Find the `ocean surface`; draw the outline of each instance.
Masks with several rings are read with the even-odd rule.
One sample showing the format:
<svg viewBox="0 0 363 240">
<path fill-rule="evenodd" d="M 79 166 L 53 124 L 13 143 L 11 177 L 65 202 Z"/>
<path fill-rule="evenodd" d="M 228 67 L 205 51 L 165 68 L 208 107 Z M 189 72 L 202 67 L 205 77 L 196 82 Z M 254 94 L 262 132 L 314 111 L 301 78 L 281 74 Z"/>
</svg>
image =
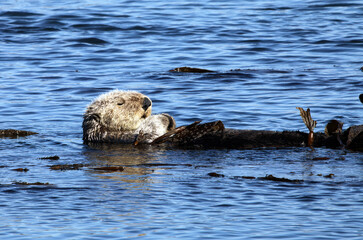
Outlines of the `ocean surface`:
<svg viewBox="0 0 363 240">
<path fill-rule="evenodd" d="M 56 0 L 13 1 L 1 0 L 0 8 L 0 129 L 16 129 L 34 131 L 40 134 L 15 139 L 0 138 L 0 239 L 305 239 L 363 239 L 363 153 L 321 148 L 312 151 L 307 148 L 237 150 L 189 150 L 113 145 L 94 148 L 82 144 L 82 115 L 87 105 L 100 94 L 115 89 L 139 91 L 153 99 L 153 113 L 168 113 L 175 117 L 178 127 L 199 120 L 204 122 L 222 120 L 227 128 L 267 130 L 307 130 L 296 107 L 310 108 L 312 116 L 318 123 L 315 131 L 324 131 L 325 124 L 332 118 L 344 122 L 344 128 L 363 123 L 363 106 L 357 97 L 363 92 L 363 4 L 361 0 L 255 1 L 196 1 L 180 0 L 174 1 Z M 183 66 L 203 68 L 216 71 L 209 73 L 180 73 L 168 71 Z M 96 168 L 124 166 L 124 171 L 104 171 Z M 291 181 L 271 181 L 266 175 Z M 70 168 L 61 170 L 54 166 L 66 164 Z"/>
</svg>

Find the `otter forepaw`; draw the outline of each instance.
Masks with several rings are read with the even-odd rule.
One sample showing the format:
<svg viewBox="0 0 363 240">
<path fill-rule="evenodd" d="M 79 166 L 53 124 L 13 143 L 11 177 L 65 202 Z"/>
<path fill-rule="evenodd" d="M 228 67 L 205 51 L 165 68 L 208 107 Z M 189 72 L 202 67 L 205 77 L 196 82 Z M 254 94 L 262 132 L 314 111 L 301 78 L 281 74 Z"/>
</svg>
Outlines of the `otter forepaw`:
<svg viewBox="0 0 363 240">
<path fill-rule="evenodd" d="M 176 123 L 173 117 L 166 113 L 165 113 L 160 114 L 164 116 L 167 118 L 163 121 L 166 121 L 167 129 L 168 131 L 172 130 L 176 128 Z"/>
</svg>

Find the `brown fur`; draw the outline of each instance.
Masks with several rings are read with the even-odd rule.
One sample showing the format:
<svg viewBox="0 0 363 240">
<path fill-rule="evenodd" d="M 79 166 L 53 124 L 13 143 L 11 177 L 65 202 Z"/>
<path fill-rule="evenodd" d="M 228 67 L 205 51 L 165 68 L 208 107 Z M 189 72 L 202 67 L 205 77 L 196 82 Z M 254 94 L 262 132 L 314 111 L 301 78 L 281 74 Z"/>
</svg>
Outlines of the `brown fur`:
<svg viewBox="0 0 363 240">
<path fill-rule="evenodd" d="M 122 143 L 132 143 L 136 141 L 143 143 L 150 143 L 156 138 L 164 134 L 175 127 L 175 122 L 173 118 L 167 114 L 151 115 L 152 107 L 152 102 L 148 97 L 140 93 L 132 91 L 125 91 L 115 90 L 101 95 L 88 106 L 84 115 L 83 125 L 83 139 L 84 143 L 93 142 Z"/>
</svg>

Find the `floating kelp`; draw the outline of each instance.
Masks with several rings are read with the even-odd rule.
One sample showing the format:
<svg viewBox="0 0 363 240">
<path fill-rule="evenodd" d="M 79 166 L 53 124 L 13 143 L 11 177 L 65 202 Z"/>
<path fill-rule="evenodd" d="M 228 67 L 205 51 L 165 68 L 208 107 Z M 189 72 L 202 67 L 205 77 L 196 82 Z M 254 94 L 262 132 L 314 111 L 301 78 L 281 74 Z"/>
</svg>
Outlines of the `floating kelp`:
<svg viewBox="0 0 363 240">
<path fill-rule="evenodd" d="M 262 180 L 266 180 L 279 182 L 283 182 L 300 183 L 304 181 L 302 180 L 294 179 L 282 178 L 276 177 L 272 175 L 267 175 L 264 177 L 259 177 L 258 179 Z"/>
<path fill-rule="evenodd" d="M 198 68 L 186 67 L 178 67 L 180 68 L 176 68 L 168 71 L 173 72 L 180 72 L 197 73 L 205 73 L 216 72 L 211 70 Z"/>
<path fill-rule="evenodd" d="M 331 173 L 331 174 L 324 175 L 323 177 L 326 178 L 333 178 L 335 175 Z"/>
<path fill-rule="evenodd" d="M 30 170 L 27 168 L 17 168 L 15 169 L 11 169 L 12 171 L 23 172 L 27 172 Z"/>
<path fill-rule="evenodd" d="M 315 157 L 311 160 L 328 160 L 331 158 L 327 157 Z"/>
<path fill-rule="evenodd" d="M 248 179 L 252 180 L 255 179 L 262 180 L 266 180 L 278 182 L 286 182 L 297 183 L 301 183 L 305 180 L 295 179 L 281 178 L 273 176 L 274 175 L 267 175 L 264 177 L 244 176 L 235 176 L 231 178 L 236 179 Z M 221 178 L 225 177 L 225 175 L 214 172 L 210 172 L 210 173 L 206 174 L 211 177 Z"/>
<path fill-rule="evenodd" d="M 252 176 L 235 176 L 232 178 L 237 179 L 256 179 L 256 177 Z"/>
<path fill-rule="evenodd" d="M 125 170 L 126 169 L 122 166 L 108 166 L 104 167 L 95 167 L 91 169 L 99 171 L 112 172 L 121 172 Z"/>
<path fill-rule="evenodd" d="M 59 156 L 55 155 L 56 156 L 42 157 L 38 159 L 47 160 L 58 160 L 61 158 Z"/>
<path fill-rule="evenodd" d="M 222 174 L 220 174 L 215 172 L 211 172 L 207 174 L 209 175 L 207 176 L 214 177 L 219 177 L 217 178 L 222 177 L 226 177 Z"/>
<path fill-rule="evenodd" d="M 255 180 L 255 179 L 260 180 L 264 180 L 278 182 L 300 183 L 302 183 L 305 181 L 301 179 L 292 179 L 286 178 L 276 177 L 271 174 L 268 174 L 264 177 L 244 176 L 234 176 L 230 178 L 232 179 L 236 179 L 236 180 L 240 179 L 244 179 Z M 207 174 L 208 176 L 218 178 L 224 178 L 225 176 L 225 175 L 214 172 L 211 172 Z M 333 178 L 335 175 L 332 173 L 326 175 L 320 174 L 316 174 L 316 176 L 318 176 L 326 178 Z M 309 176 L 314 176 L 313 172 L 312 174 L 311 172 Z"/>
<path fill-rule="evenodd" d="M 89 164 L 65 164 L 63 165 L 53 165 L 49 167 L 52 170 L 59 170 L 63 171 L 70 170 L 81 170 L 81 168 L 89 166 Z"/>
<path fill-rule="evenodd" d="M 190 167 L 193 165 L 191 164 L 179 164 L 163 163 L 145 163 L 141 164 L 137 164 L 136 166 L 141 167 L 164 167 L 181 166 L 185 166 Z"/>
<path fill-rule="evenodd" d="M 38 133 L 30 131 L 19 130 L 11 129 L 3 129 L 1 130 L 0 131 L 0 138 L 13 138 L 24 137 L 36 134 L 38 134 Z"/>
<path fill-rule="evenodd" d="M 13 183 L 13 184 L 18 185 L 51 185 L 50 183 L 46 182 L 47 183 L 37 182 L 32 183 L 20 181 L 16 181 L 14 182 Z"/>
</svg>

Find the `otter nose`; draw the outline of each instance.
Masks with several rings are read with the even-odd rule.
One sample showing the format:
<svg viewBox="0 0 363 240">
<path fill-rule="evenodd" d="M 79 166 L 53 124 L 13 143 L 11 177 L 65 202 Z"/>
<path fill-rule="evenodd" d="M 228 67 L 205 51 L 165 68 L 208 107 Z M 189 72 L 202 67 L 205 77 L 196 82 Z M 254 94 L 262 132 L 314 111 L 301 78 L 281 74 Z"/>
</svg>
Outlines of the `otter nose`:
<svg viewBox="0 0 363 240">
<path fill-rule="evenodd" d="M 145 97 L 143 101 L 143 105 L 142 108 L 146 111 L 151 105 L 152 104 L 150 99 L 146 97 Z"/>
</svg>

